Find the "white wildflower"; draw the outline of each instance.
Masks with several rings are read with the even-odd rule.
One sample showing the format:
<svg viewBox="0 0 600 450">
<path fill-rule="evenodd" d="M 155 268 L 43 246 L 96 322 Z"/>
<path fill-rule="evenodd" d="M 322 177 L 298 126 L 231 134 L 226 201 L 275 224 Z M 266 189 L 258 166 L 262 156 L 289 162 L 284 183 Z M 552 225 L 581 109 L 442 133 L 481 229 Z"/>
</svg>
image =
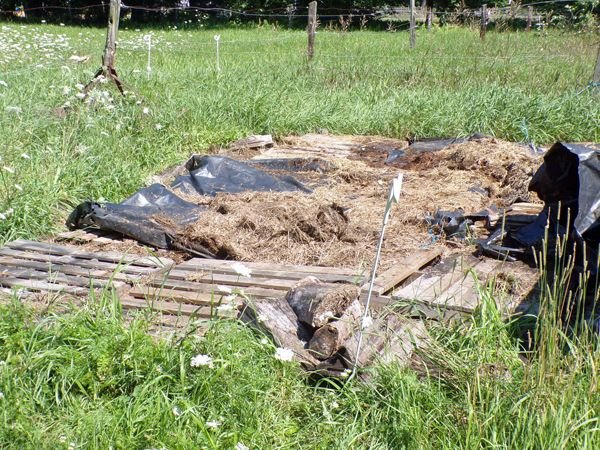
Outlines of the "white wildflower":
<svg viewBox="0 0 600 450">
<path fill-rule="evenodd" d="M 28 160 L 32 158 L 26 153 L 22 153 L 21 156 L 23 159 L 27 159 Z"/>
<path fill-rule="evenodd" d="M 182 412 L 180 408 L 176 406 L 174 408 L 173 406 L 172 412 L 174 416 L 178 417 L 182 415 Z"/>
<path fill-rule="evenodd" d="M 268 317 L 265 315 L 261 313 L 260 312 L 257 318 L 258 322 L 263 323 L 263 322 L 267 321 Z"/>
<path fill-rule="evenodd" d="M 270 342 L 265 338 L 261 338 L 263 339 L 260 339 L 260 343 L 264 345 L 266 345 Z"/>
<path fill-rule="evenodd" d="M 218 285 L 217 288 L 220 292 L 231 294 L 232 293 L 232 289 L 230 287 L 226 286 Z"/>
<path fill-rule="evenodd" d="M 340 377 L 345 378 L 349 377 L 351 373 L 351 370 L 349 369 L 345 369 L 340 375 Z"/>
<path fill-rule="evenodd" d="M 146 115 L 150 113 L 150 109 L 148 107 L 144 107 L 142 111 L 142 113 Z"/>
<path fill-rule="evenodd" d="M 365 316 L 362 320 L 362 329 L 365 329 L 369 327 L 373 324 L 373 320 L 371 316 Z"/>
<path fill-rule="evenodd" d="M 244 444 L 242 442 L 238 442 L 235 447 L 235 450 L 249 450 L 249 447 L 248 447 Z"/>
<path fill-rule="evenodd" d="M 14 184 L 15 189 L 16 189 L 21 192 L 23 191 L 22 185 L 21 187 L 19 184 Z"/>
<path fill-rule="evenodd" d="M 0 81 L 0 86 L 7 87 L 8 87 L 8 85 L 5 81 L 1 80 Z"/>
<path fill-rule="evenodd" d="M 231 267 L 236 273 L 242 276 L 250 278 L 252 271 L 248 267 L 241 263 L 237 262 L 233 264 L 232 263 Z"/>
<path fill-rule="evenodd" d="M 70 442 L 68 446 L 68 450 L 75 450 L 77 448 L 77 444 L 74 442 Z"/>
<path fill-rule="evenodd" d="M 63 94 L 65 95 L 69 95 L 71 91 L 71 88 L 67 86 L 64 86 L 63 89 Z"/>
<path fill-rule="evenodd" d="M 335 409 L 339 408 L 339 404 L 334 400 L 331 404 L 331 408 L 334 409 Z"/>
<path fill-rule="evenodd" d="M 0 220 L 6 220 L 7 218 L 7 217 L 4 213 L 0 213 Z"/>
<path fill-rule="evenodd" d="M 0 400 L 4 399 L 5 397 L 4 393 L 1 391 L 0 392 Z"/>
<path fill-rule="evenodd" d="M 293 352 L 291 349 L 283 348 L 277 348 L 275 354 L 275 358 L 281 361 L 287 362 L 293 360 L 293 356 L 294 356 Z"/>
<path fill-rule="evenodd" d="M 211 421 L 207 421 L 205 425 L 206 425 L 207 428 L 217 429 L 223 424 L 219 421 L 217 420 L 213 420 Z"/>
<path fill-rule="evenodd" d="M 234 306 L 230 304 L 221 304 L 223 305 L 219 305 L 216 309 L 220 311 L 232 311 L 234 308 Z"/>
<path fill-rule="evenodd" d="M 75 88 L 79 90 L 85 89 L 83 88 L 86 87 L 82 84 L 79 83 L 75 85 Z"/>
<path fill-rule="evenodd" d="M 237 295 L 235 294 L 230 294 L 225 297 L 224 300 L 228 302 L 233 302 L 237 297 Z"/>
<path fill-rule="evenodd" d="M 7 166 L 3 166 L 3 168 L 5 171 L 10 173 L 13 174 L 15 173 L 15 170 L 11 167 Z"/>
<path fill-rule="evenodd" d="M 207 366 L 210 368 L 214 367 L 213 366 L 213 358 L 208 355 L 202 354 L 198 354 L 192 358 L 190 363 L 191 367 L 194 367 Z"/>
<path fill-rule="evenodd" d="M 67 440 L 66 436 L 62 435 L 59 437 L 59 441 L 62 443 L 65 443 Z"/>
<path fill-rule="evenodd" d="M 84 99 L 86 98 L 86 94 L 82 92 L 78 92 L 75 96 L 79 99 Z"/>
<path fill-rule="evenodd" d="M 58 24 L 62 27 L 63 27 L 66 25 L 63 23 Z"/>
<path fill-rule="evenodd" d="M 44 24 L 46 23 L 46 20 L 41 20 L 41 23 Z"/>
<path fill-rule="evenodd" d="M 158 123 L 155 125 L 155 129 L 157 130 L 161 130 L 163 128 L 162 124 Z"/>
</svg>

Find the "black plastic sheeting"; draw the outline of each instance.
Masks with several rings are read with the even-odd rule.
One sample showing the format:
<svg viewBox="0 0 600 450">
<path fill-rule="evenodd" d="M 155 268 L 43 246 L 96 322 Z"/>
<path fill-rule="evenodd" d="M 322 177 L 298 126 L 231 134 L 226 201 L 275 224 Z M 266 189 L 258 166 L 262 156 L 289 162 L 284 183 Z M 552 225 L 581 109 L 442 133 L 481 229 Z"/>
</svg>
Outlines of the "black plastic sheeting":
<svg viewBox="0 0 600 450">
<path fill-rule="evenodd" d="M 101 204 L 90 201 L 84 202 L 76 207 L 67 220 L 67 226 L 71 229 L 94 227 L 119 233 L 151 246 L 168 249 L 172 248 L 187 250 L 198 256 L 216 257 L 205 249 L 182 242 L 178 239 L 177 234 L 183 227 L 196 221 L 205 208 L 180 198 L 176 192 L 214 196 L 220 193 L 238 193 L 248 191 L 264 191 L 281 192 L 298 191 L 307 193 L 312 191 L 290 176 L 275 176 L 244 163 L 221 156 L 205 156 L 193 155 L 185 166 L 187 173 L 176 178 L 170 189 L 160 184 L 154 184 L 140 190 L 119 204 Z"/>
<path fill-rule="evenodd" d="M 577 263 L 583 266 L 587 262 L 588 269 L 595 275 L 598 271 L 597 262 L 600 249 L 600 150 L 577 144 L 556 143 L 545 154 L 543 163 L 534 175 L 529 185 L 529 190 L 537 193 L 544 202 L 544 208 L 534 221 L 505 235 L 494 234 L 485 242 L 480 243 L 484 251 L 502 256 L 525 259 L 532 256 L 532 249 L 547 245 L 549 250 L 554 249 L 554 240 L 558 237 L 565 238 L 575 246 Z"/>
</svg>

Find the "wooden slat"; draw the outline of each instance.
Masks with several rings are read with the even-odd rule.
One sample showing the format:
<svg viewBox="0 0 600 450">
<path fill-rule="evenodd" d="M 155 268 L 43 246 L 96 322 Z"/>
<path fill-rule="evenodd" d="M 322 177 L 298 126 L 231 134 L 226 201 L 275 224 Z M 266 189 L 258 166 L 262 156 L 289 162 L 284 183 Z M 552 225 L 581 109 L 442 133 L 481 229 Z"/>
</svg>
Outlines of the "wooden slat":
<svg viewBox="0 0 600 450">
<path fill-rule="evenodd" d="M 0 285 L 4 285 L 4 278 L 15 278 L 27 280 L 32 279 L 43 280 L 52 283 L 60 282 L 62 284 L 70 286 L 76 286 L 88 288 L 93 287 L 101 288 L 109 285 L 112 285 L 117 288 L 123 286 L 123 282 L 97 279 L 98 280 L 87 277 L 72 276 L 59 272 L 54 272 L 50 273 L 45 271 L 37 271 L 39 270 L 29 268 L 23 269 L 4 267 L 0 269 Z"/>
<path fill-rule="evenodd" d="M 209 299 L 211 294 L 218 297 L 230 295 L 230 291 L 242 290 L 243 294 L 251 298 L 274 298 L 283 296 L 287 290 L 262 289 L 251 286 L 230 286 L 219 284 L 197 283 L 189 283 L 185 285 L 185 289 L 180 289 L 170 283 L 162 284 L 158 283 L 150 286 L 144 285 L 136 286 L 130 291 L 130 295 L 135 296 L 139 296 L 157 294 L 161 292 L 165 293 L 169 293 L 180 296 L 182 298 L 196 298 L 199 294 L 203 294 Z"/>
<path fill-rule="evenodd" d="M 16 250 L 11 248 L 2 248 L 0 251 L 0 256 L 5 256 L 17 259 L 21 259 L 53 263 L 63 265 L 72 265 L 76 266 L 96 269 L 117 270 L 120 272 L 128 274 L 136 278 L 154 273 L 161 269 L 146 267 L 138 267 L 130 266 L 125 264 L 121 265 L 102 261 L 87 259 L 82 259 L 72 256 L 62 255 L 64 256 L 38 253 L 20 250 Z"/>
<path fill-rule="evenodd" d="M 415 272 L 441 255 L 443 250 L 439 247 L 435 247 L 427 250 L 420 251 L 405 258 L 383 273 L 376 277 L 374 284 L 373 292 L 379 295 L 383 295 L 408 278 Z M 362 290 L 366 290 L 370 287 L 368 282 L 362 286 Z"/>
<path fill-rule="evenodd" d="M 297 283 L 297 280 L 276 279 L 266 278 L 248 278 L 237 275 L 202 273 L 194 277 L 193 281 L 185 281 L 180 279 L 172 278 L 170 273 L 166 280 L 159 277 L 155 277 L 147 282 L 149 285 L 180 289 L 185 290 L 192 290 L 196 288 L 196 283 L 214 284 L 225 285 L 235 287 L 247 287 L 251 286 L 277 290 L 286 291 Z"/>
<path fill-rule="evenodd" d="M 200 258 L 194 258 L 177 265 L 176 269 L 186 270 L 209 269 L 218 269 L 234 271 L 230 267 L 235 264 L 241 264 L 249 268 L 254 272 L 268 271 L 285 272 L 292 274 L 308 275 L 331 274 L 339 276 L 357 277 L 361 275 L 360 271 L 354 269 L 319 266 L 295 265 L 284 265 L 267 263 L 249 262 L 242 262 L 227 260 L 211 260 Z"/>
<path fill-rule="evenodd" d="M 3 277 L 2 282 L 3 286 L 22 288 L 29 290 L 46 292 L 61 292 L 76 295 L 82 295 L 89 292 L 89 288 L 69 286 L 52 283 L 42 280 L 30 280 L 17 278 Z"/>
<path fill-rule="evenodd" d="M 157 301 L 148 301 L 141 299 L 125 297 L 120 299 L 121 305 L 124 309 L 151 309 L 159 312 L 176 315 L 195 316 L 203 318 L 209 318 L 213 317 L 217 314 L 215 310 L 209 306 L 198 306 L 173 302 Z M 224 317 L 226 315 L 219 312 L 218 316 Z"/>
<path fill-rule="evenodd" d="M 44 272 L 53 273 L 63 273 L 69 275 L 74 275 L 97 279 L 113 279 L 119 281 L 132 281 L 137 278 L 123 273 L 117 273 L 113 270 L 105 270 L 90 268 L 86 268 L 70 265 L 48 263 L 21 259 L 16 259 L 0 256 L 0 273 L 3 267 L 29 268 Z"/>
<path fill-rule="evenodd" d="M 474 273 L 480 281 L 484 283 L 491 272 L 497 268 L 500 262 L 496 260 L 486 259 L 474 267 L 472 272 L 467 272 L 462 279 L 449 286 L 447 290 L 435 298 L 432 302 L 433 304 L 449 308 L 472 312 L 479 304 L 479 297 L 476 283 L 473 277 Z"/>
<path fill-rule="evenodd" d="M 257 270 L 252 272 L 250 279 L 291 280 L 295 283 L 308 276 L 313 276 L 326 283 L 349 283 L 354 284 L 359 283 L 363 280 L 362 277 L 356 277 L 344 275 L 338 275 L 314 272 L 312 273 L 287 272 L 279 270 Z M 173 279 L 188 280 L 194 277 L 218 276 L 225 275 L 237 278 L 245 278 L 235 272 L 235 270 L 228 268 L 209 268 L 209 267 L 190 270 L 179 268 L 182 266 L 177 266 L 169 271 L 169 278 Z"/>
<path fill-rule="evenodd" d="M 38 242 L 22 240 L 17 240 L 6 244 L 7 247 L 18 250 L 43 252 L 47 254 L 58 255 L 66 255 L 81 259 L 87 259 L 96 260 L 128 265 L 155 268 L 164 268 L 172 265 L 174 263 L 170 259 L 155 257 L 146 257 L 122 254 L 117 252 L 98 252 L 94 253 L 82 252 L 76 247 L 70 247 Z"/>
</svg>

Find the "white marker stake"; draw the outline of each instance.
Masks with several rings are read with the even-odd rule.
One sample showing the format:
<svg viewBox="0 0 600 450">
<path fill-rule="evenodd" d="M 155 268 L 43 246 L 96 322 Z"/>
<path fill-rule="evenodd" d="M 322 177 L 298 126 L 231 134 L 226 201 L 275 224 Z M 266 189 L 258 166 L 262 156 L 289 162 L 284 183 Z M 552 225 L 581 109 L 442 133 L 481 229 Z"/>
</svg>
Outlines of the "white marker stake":
<svg viewBox="0 0 600 450">
<path fill-rule="evenodd" d="M 219 47 L 220 35 L 216 35 L 215 34 L 214 39 L 216 43 L 216 68 L 217 72 L 220 72 L 219 53 Z"/>
<path fill-rule="evenodd" d="M 368 323 L 367 320 L 377 268 L 379 263 L 385 230 L 388 221 L 390 216 L 392 204 L 399 202 L 401 190 L 402 190 L 403 174 L 399 173 L 398 177 L 393 180 L 389 190 L 379 240 L 376 252 L 376 255 L 372 270 L 367 298 L 364 311 L 359 328 L 359 339 L 357 344 L 356 359 L 354 362 L 350 379 L 354 377 L 358 367 L 360 354 L 363 338 L 363 329 L 368 327 Z"/>
<path fill-rule="evenodd" d="M 148 35 L 143 38 L 147 41 L 148 45 L 148 49 L 147 68 L 147 79 L 150 80 L 151 74 L 151 35 Z"/>
</svg>

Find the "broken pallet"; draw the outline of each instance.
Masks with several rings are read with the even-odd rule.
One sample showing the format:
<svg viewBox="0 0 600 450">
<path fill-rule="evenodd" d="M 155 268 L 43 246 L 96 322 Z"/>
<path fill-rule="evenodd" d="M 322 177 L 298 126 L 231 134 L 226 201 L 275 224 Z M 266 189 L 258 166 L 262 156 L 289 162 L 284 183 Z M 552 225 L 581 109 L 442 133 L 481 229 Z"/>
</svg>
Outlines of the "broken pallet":
<svg viewBox="0 0 600 450">
<path fill-rule="evenodd" d="M 131 284 L 170 268 L 173 264 L 172 260 L 164 258 L 130 255 L 113 252 L 85 252 L 76 247 L 21 240 L 17 240 L 6 244 L 0 251 L 0 285 L 5 293 L 15 289 L 27 294 L 29 292 L 51 292 L 78 295 L 86 295 L 90 289 L 110 287 L 120 289 L 127 287 Z"/>
</svg>

